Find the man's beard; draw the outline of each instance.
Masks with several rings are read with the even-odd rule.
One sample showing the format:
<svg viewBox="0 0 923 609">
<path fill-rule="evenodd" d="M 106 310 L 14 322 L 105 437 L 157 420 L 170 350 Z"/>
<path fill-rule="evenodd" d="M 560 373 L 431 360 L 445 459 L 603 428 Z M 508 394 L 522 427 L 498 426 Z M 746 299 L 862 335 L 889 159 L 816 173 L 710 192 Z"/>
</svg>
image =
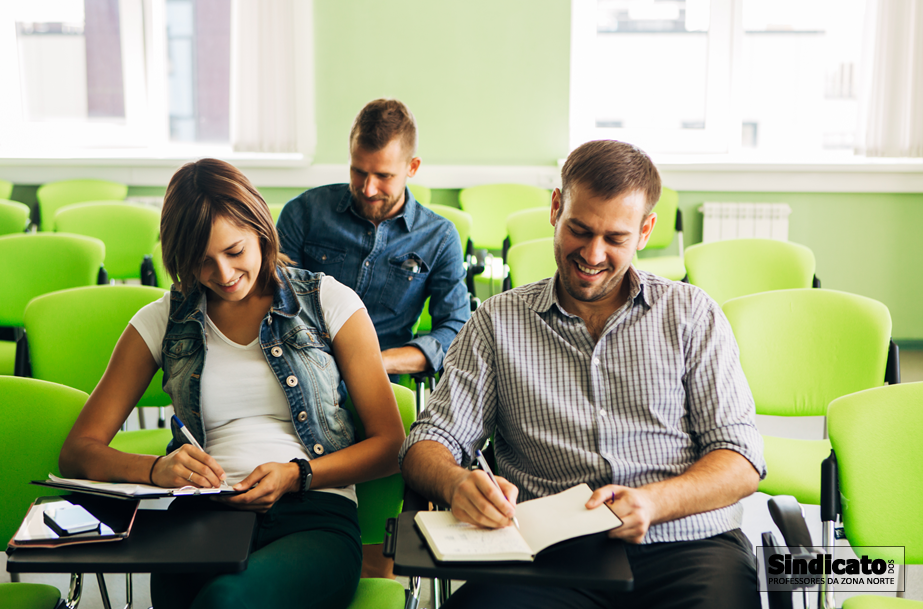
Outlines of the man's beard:
<svg viewBox="0 0 923 609">
<path fill-rule="evenodd" d="M 359 215 L 377 224 L 387 218 L 393 211 L 400 201 L 400 196 L 391 198 L 387 197 L 376 197 L 372 199 L 372 203 L 364 196 L 350 189 L 353 196 L 353 202 L 354 208 Z"/>
</svg>

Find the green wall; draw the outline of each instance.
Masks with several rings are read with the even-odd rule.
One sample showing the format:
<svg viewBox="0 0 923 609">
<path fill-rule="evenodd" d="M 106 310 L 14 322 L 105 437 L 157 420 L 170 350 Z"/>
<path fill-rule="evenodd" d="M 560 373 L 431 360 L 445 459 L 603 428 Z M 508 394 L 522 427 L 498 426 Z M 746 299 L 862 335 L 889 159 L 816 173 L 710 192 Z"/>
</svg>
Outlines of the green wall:
<svg viewBox="0 0 923 609">
<path fill-rule="evenodd" d="M 316 163 L 345 163 L 348 159 L 348 133 L 353 119 L 365 103 L 378 97 L 395 97 L 405 102 L 416 116 L 419 132 L 419 154 L 427 164 L 552 165 L 568 154 L 569 46 L 570 0 L 467 0 L 460 2 L 421 0 L 314 0 L 316 125 L 317 129 Z"/>
</svg>

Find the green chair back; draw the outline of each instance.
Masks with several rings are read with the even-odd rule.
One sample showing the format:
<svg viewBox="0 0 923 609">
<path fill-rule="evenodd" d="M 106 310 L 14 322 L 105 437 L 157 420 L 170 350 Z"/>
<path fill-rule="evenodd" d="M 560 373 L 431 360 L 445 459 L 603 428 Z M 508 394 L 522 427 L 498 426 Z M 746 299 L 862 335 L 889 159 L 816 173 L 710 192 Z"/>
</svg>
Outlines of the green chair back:
<svg viewBox="0 0 923 609">
<path fill-rule="evenodd" d="M 95 285 L 105 254 L 105 245 L 98 239 L 78 235 L 47 233 L 0 236 L 0 284 L 3 288 L 3 296 L 0 300 L 0 326 L 22 327 L 24 312 L 28 303 L 37 296 L 54 291 L 76 287 Z"/>
<path fill-rule="evenodd" d="M 838 398 L 830 404 L 827 414 L 830 439 L 837 458 L 843 522 L 847 538 L 852 546 L 903 546 L 907 564 L 923 564 L 923 511 L 920 507 L 923 496 L 923 444 L 920 440 L 920 431 L 923 427 L 923 383 L 918 382 L 870 389 Z M 873 556 L 869 558 L 893 559 L 900 564 L 900 556 Z"/>
<path fill-rule="evenodd" d="M 25 232 L 29 223 L 30 209 L 27 205 L 14 201 L 4 199 L 0 199 L 0 235 L 13 234 L 17 234 Z"/>
<path fill-rule="evenodd" d="M 13 187 L 13 183 L 5 180 L 0 180 L 0 199 L 9 199 L 12 193 Z"/>
<path fill-rule="evenodd" d="M 98 383 L 106 369 L 115 346 L 134 314 L 144 306 L 164 296 L 164 290 L 156 287 L 132 285 L 107 285 L 70 289 L 42 295 L 30 302 L 25 311 L 25 325 L 32 367 L 32 377 L 71 386 L 90 394 Z M 139 406 L 165 406 L 171 403 L 169 396 L 162 391 L 162 372 L 158 372 L 139 402 Z"/>
<path fill-rule="evenodd" d="M 515 244 L 508 250 L 507 261 L 509 268 L 511 287 L 517 287 L 553 276 L 557 269 L 554 253 L 554 238 L 542 238 Z"/>
<path fill-rule="evenodd" d="M 454 224 L 459 234 L 462 250 L 464 253 L 468 241 L 471 235 L 473 224 L 473 218 L 470 214 L 460 209 L 448 206 L 438 205 L 429 205 L 428 209 L 449 220 Z"/>
<path fill-rule="evenodd" d="M 48 183 L 39 187 L 36 193 L 39 207 L 40 219 L 40 231 L 53 231 L 53 219 L 58 209 L 67 205 L 91 201 L 123 200 L 127 197 L 127 185 L 108 181 L 89 179 L 76 179 Z"/>
<path fill-rule="evenodd" d="M 781 416 L 823 416 L 832 399 L 861 390 L 884 384 L 891 329 L 890 313 L 883 304 L 868 298 L 836 291 L 806 288 L 765 292 L 729 300 L 723 308 L 734 332 L 740 351 L 740 362 L 753 394 L 757 414 Z M 764 436 L 764 456 L 769 474 L 759 483 L 759 490 L 770 495 L 791 494 L 801 503 L 820 504 L 819 470 L 821 461 L 829 455 L 830 443 L 825 439 L 810 440 Z"/>
<path fill-rule="evenodd" d="M 357 484 L 356 489 L 359 505 L 359 521 L 363 544 L 368 545 L 382 543 L 387 519 L 397 517 L 403 505 L 404 481 L 399 473 L 387 477 Z M 413 391 L 406 387 L 392 383 L 392 387 L 404 427 L 407 434 L 416 417 L 415 397 Z M 356 426 L 357 440 L 365 438 L 364 429 L 350 398 L 345 405 L 352 414 Z"/>
<path fill-rule="evenodd" d="M 10 540 L 20 525 L 32 502 L 37 496 L 60 494 L 56 490 L 29 485 L 29 481 L 46 479 L 49 473 L 59 475 L 58 458 L 65 439 L 88 397 L 84 392 L 57 384 L 34 379 L 6 376 L 0 376 L 0 393 L 2 397 L 4 440 L 0 446 L 0 483 L 4 491 L 0 495 L 0 539 Z"/>
<path fill-rule="evenodd" d="M 134 314 L 142 307 L 162 297 L 165 291 L 157 287 L 129 285 L 106 285 L 59 291 L 41 296 L 29 303 L 25 313 L 25 324 L 33 377 L 66 385 L 91 393 L 102 377 L 117 342 Z M 109 445 L 115 449 L 130 453 L 163 455 L 172 437 L 169 427 L 118 432 Z M 158 370 L 139 401 L 138 406 L 168 406 L 172 400 L 162 389 L 162 371 Z"/>
<path fill-rule="evenodd" d="M 517 184 L 489 184 L 462 189 L 459 194 L 459 202 L 461 209 L 471 214 L 474 220 L 471 238 L 476 248 L 495 250 L 502 249 L 506 231 L 506 220 L 510 214 L 525 209 L 550 206 L 550 191 L 532 186 Z"/>
<path fill-rule="evenodd" d="M 839 291 L 811 288 L 760 293 L 727 301 L 723 309 L 733 329 L 740 351 L 740 361 L 754 397 L 757 413 L 781 416 L 822 416 L 833 399 L 857 391 L 883 385 L 892 325 L 888 308 L 876 300 Z"/>
<path fill-rule="evenodd" d="M 648 242 L 646 246 L 647 249 L 662 249 L 668 247 L 672 242 L 676 233 L 676 220 L 678 205 L 678 194 L 676 191 L 666 187 L 662 187 L 662 193 L 653 211 L 657 214 L 657 221 Z"/>
<path fill-rule="evenodd" d="M 432 198 L 432 192 L 430 188 L 416 183 L 408 183 L 406 185 L 414 197 L 421 205 L 430 206 Z"/>
<path fill-rule="evenodd" d="M 0 583 L 0 607 L 7 609 L 56 609 L 60 600 L 60 592 L 56 587 L 45 584 L 23 583 Z"/>
<path fill-rule="evenodd" d="M 84 235 L 101 239 L 106 245 L 105 266 L 110 279 L 140 279 L 141 265 L 145 255 L 151 255 L 154 247 L 158 240 L 160 223 L 160 213 L 152 207 L 121 202 L 104 202 L 100 201 L 69 205 L 58 209 L 54 219 L 54 231 Z"/>
<path fill-rule="evenodd" d="M 685 265 L 689 282 L 704 289 L 719 305 L 733 298 L 765 291 L 812 287 L 815 270 L 815 260 L 812 250 L 799 244 L 768 239 L 736 239 L 692 245 L 684 251 Z"/>
<path fill-rule="evenodd" d="M 507 217 L 506 224 L 507 234 L 511 245 L 537 239 L 554 237 L 554 227 L 550 222 L 550 207 L 538 207 L 519 211 L 511 214 Z"/>
<path fill-rule="evenodd" d="M 172 281 L 164 266 L 161 242 L 158 241 L 155 245 L 153 250 L 152 257 L 155 275 L 157 282 L 157 286 L 164 289 L 171 289 Z"/>
<path fill-rule="evenodd" d="M 286 204 L 284 203 L 276 203 L 272 204 L 268 204 L 269 210 L 274 223 L 277 222 L 282 210 Z"/>
</svg>

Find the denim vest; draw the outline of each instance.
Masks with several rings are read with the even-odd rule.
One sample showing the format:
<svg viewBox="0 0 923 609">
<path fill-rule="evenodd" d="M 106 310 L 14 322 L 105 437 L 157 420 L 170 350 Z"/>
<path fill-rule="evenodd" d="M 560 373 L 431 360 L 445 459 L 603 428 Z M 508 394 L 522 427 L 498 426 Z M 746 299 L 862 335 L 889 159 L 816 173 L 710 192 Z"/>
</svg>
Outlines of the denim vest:
<svg viewBox="0 0 923 609">
<path fill-rule="evenodd" d="M 276 287 L 272 307 L 260 325 L 259 340 L 266 361 L 275 374 L 287 398 L 295 431 L 311 457 L 319 456 L 347 447 L 355 442 L 355 431 L 349 411 L 342 407 L 346 398 L 345 388 L 332 353 L 332 344 L 320 304 L 320 284 L 323 274 L 292 268 L 279 268 L 276 273 L 282 283 Z M 171 396 L 176 414 L 203 447 L 207 447 L 200 403 L 200 382 L 207 350 L 204 314 L 199 307 L 203 293 L 197 288 L 186 297 L 175 287 L 171 290 L 170 312 L 162 345 L 163 389 Z M 189 441 L 171 422 L 173 434 L 168 453 Z"/>
</svg>

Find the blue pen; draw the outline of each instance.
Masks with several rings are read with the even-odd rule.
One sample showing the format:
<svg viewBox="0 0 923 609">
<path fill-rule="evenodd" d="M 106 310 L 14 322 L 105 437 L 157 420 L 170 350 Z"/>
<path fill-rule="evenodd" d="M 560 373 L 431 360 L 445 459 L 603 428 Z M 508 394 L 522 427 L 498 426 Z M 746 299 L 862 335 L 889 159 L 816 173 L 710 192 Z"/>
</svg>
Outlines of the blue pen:
<svg viewBox="0 0 923 609">
<path fill-rule="evenodd" d="M 192 434 L 177 416 L 174 414 L 171 418 L 178 428 L 193 446 L 204 452 L 204 450 Z M 227 487 L 228 485 L 225 479 L 221 479 L 221 487 Z"/>
<path fill-rule="evenodd" d="M 502 494 L 502 490 L 487 462 L 479 448 L 476 452 L 476 458 L 482 470 L 486 472 L 490 479 L 497 488 Z M 511 519 L 518 530 L 520 527 L 517 519 L 514 515 Z"/>
</svg>

